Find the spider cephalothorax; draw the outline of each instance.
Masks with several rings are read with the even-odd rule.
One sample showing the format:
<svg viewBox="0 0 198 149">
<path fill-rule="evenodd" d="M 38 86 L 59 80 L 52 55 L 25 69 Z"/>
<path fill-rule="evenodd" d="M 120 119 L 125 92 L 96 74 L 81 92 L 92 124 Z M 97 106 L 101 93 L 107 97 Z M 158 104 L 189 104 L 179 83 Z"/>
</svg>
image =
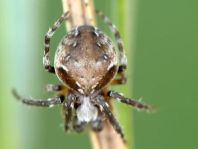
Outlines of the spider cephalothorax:
<svg viewBox="0 0 198 149">
<path fill-rule="evenodd" d="M 140 109 L 150 110 L 150 106 L 125 97 L 117 92 L 108 90 L 109 85 L 117 85 L 126 83 L 126 78 L 125 74 L 126 66 L 126 57 L 124 53 L 122 41 L 119 33 L 115 26 L 111 22 L 102 12 L 96 10 L 96 14 L 102 18 L 114 34 L 118 47 L 117 51 L 110 39 L 101 31 L 94 26 L 86 25 L 79 26 L 71 30 L 60 42 L 55 55 L 54 67 L 51 65 L 49 56 L 50 40 L 63 21 L 69 19 L 69 12 L 64 13 L 55 23 L 52 28 L 50 28 L 45 37 L 45 45 L 43 61 L 44 66 L 47 71 L 56 75 L 62 83 L 62 85 L 53 85 L 51 84 L 47 85 L 47 91 L 57 92 L 58 96 L 47 100 L 34 100 L 22 97 L 17 94 L 16 91 L 13 92 L 16 98 L 28 105 L 44 107 L 51 107 L 55 105 L 62 104 L 63 108 L 64 127 L 66 131 L 69 130 L 74 130 L 78 132 L 82 131 L 86 124 L 90 124 L 93 130 L 98 131 L 102 129 L 102 122 L 107 119 L 118 133 L 124 138 L 124 135 L 118 122 L 111 111 L 108 104 L 110 99 L 114 99 Z"/>
</svg>

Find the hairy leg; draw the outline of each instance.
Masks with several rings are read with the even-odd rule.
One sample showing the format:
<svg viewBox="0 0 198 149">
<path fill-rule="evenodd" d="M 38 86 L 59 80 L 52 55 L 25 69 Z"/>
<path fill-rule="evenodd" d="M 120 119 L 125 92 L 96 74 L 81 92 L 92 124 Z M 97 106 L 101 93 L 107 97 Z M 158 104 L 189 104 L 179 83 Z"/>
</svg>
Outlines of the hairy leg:
<svg viewBox="0 0 198 149">
<path fill-rule="evenodd" d="M 69 17 L 69 13 L 68 11 L 64 13 L 54 24 L 48 31 L 45 36 L 45 41 L 44 39 L 45 45 L 44 52 L 43 63 L 44 67 L 47 71 L 51 73 L 55 73 L 55 69 L 54 68 L 51 64 L 50 60 L 50 56 L 49 52 L 50 48 L 50 41 L 53 36 L 55 32 L 61 25 L 63 21 L 68 19 Z"/>
<path fill-rule="evenodd" d="M 64 88 L 65 90 L 65 86 L 61 85 L 49 84 L 47 84 L 46 87 L 46 91 L 49 92 L 59 92 L 63 90 Z"/>
<path fill-rule="evenodd" d="M 99 95 L 96 97 L 96 103 L 97 105 L 102 107 L 103 111 L 111 124 L 115 130 L 121 137 L 123 140 L 124 141 L 125 141 L 124 136 L 124 134 L 121 127 L 120 126 L 118 122 L 111 111 L 110 110 L 108 105 L 103 96 Z"/>
<path fill-rule="evenodd" d="M 118 47 L 118 48 L 120 55 L 120 63 L 122 64 L 119 66 L 123 68 L 121 69 L 126 69 L 127 63 L 127 61 L 123 46 L 123 43 L 119 32 L 115 25 L 111 22 L 109 18 L 103 14 L 104 13 L 98 10 L 96 10 L 96 14 L 100 17 L 113 33 L 115 37 Z"/>
<path fill-rule="evenodd" d="M 114 79 L 111 84 L 114 85 L 125 84 L 127 80 L 125 72 L 127 65 L 127 61 L 126 56 L 124 51 L 122 39 L 118 30 L 116 27 L 107 16 L 104 15 L 102 11 L 96 10 L 96 14 L 103 20 L 105 24 L 107 24 L 109 28 L 113 33 L 115 37 L 118 47 L 118 48 L 120 55 L 120 65 L 118 71 L 118 76 L 119 78 Z"/>
<path fill-rule="evenodd" d="M 76 99 L 74 95 L 70 94 L 69 94 L 66 101 L 64 102 L 63 107 L 63 112 L 64 124 L 64 128 L 66 132 L 67 132 L 67 131 L 72 129 L 71 126 L 72 128 L 71 124 L 73 115 L 72 111 L 73 113 L 72 105 L 75 101 L 75 99 Z"/>
<path fill-rule="evenodd" d="M 126 104 L 129 105 L 130 105 L 138 109 L 143 110 L 149 111 L 153 111 L 156 109 L 152 106 L 147 104 L 145 104 L 136 100 L 124 97 L 124 96 L 117 92 L 113 91 L 109 91 L 108 96 L 111 97 L 116 100 Z"/>
<path fill-rule="evenodd" d="M 46 99 L 48 100 L 40 99 L 33 99 L 20 96 L 16 91 L 17 90 L 12 90 L 13 95 L 17 98 L 15 99 L 17 99 L 23 103 L 27 105 L 41 107 L 53 107 L 53 106 L 62 104 L 64 100 L 64 98 L 65 97 L 61 96 L 50 98 Z"/>
</svg>

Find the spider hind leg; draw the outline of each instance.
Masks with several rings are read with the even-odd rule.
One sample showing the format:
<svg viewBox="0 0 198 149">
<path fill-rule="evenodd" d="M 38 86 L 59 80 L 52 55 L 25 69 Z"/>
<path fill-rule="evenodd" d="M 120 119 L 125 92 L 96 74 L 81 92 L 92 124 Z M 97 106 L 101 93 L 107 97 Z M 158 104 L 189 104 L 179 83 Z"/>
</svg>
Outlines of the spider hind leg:
<svg viewBox="0 0 198 149">
<path fill-rule="evenodd" d="M 53 67 L 51 64 L 50 59 L 50 53 L 49 55 L 50 47 L 50 41 L 53 36 L 55 32 L 61 25 L 63 21 L 68 19 L 69 17 L 69 13 L 68 11 L 64 13 L 54 24 L 48 31 L 45 36 L 44 45 L 45 46 L 44 51 L 43 63 L 44 67 L 47 71 L 51 73 L 55 73 L 54 65 Z"/>
</svg>

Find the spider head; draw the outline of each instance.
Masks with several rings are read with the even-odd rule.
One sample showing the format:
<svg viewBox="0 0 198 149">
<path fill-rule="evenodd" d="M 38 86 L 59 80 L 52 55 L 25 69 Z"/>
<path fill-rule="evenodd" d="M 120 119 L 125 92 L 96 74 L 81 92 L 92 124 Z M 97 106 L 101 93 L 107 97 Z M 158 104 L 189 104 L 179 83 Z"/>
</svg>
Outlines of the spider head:
<svg viewBox="0 0 198 149">
<path fill-rule="evenodd" d="M 85 26 L 80 26 L 74 29 L 67 34 L 63 39 L 59 45 L 55 57 L 55 70 L 58 77 L 64 84 L 73 89 L 84 95 L 89 95 L 101 89 L 109 83 L 113 79 L 117 72 L 118 68 L 116 51 L 110 39 L 103 33 L 94 27 L 93 26 L 83 25 Z"/>
</svg>

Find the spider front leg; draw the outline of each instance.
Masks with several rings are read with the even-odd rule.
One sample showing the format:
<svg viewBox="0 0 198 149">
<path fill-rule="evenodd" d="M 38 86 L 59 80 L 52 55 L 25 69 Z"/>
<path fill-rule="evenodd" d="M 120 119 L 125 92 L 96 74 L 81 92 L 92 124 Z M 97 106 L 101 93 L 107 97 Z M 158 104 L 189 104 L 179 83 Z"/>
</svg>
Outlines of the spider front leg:
<svg viewBox="0 0 198 149">
<path fill-rule="evenodd" d="M 17 98 L 15 99 L 17 99 L 23 103 L 27 105 L 41 107 L 53 107 L 53 106 L 62 104 L 64 100 L 64 96 L 60 96 L 51 98 L 46 99 L 48 100 L 40 99 L 34 99 L 34 100 L 30 98 L 26 98 L 19 95 L 16 91 L 17 90 L 12 90 L 13 95 Z"/>
<path fill-rule="evenodd" d="M 97 105 L 102 107 L 103 111 L 111 124 L 112 124 L 113 127 L 118 134 L 120 134 L 120 135 L 124 142 L 125 142 L 124 135 L 124 134 L 121 127 L 120 126 L 118 122 L 111 111 L 110 110 L 108 105 L 105 101 L 104 97 L 100 95 L 99 94 L 96 98 L 96 103 Z"/>
<path fill-rule="evenodd" d="M 55 32 L 61 25 L 63 21 L 68 19 L 69 17 L 69 13 L 68 11 L 62 15 L 54 24 L 52 27 L 53 28 L 50 28 L 45 36 L 45 41 L 44 39 L 45 45 L 44 52 L 43 63 L 44 67 L 47 71 L 51 73 L 55 73 L 54 65 L 53 67 L 51 64 L 49 56 L 50 57 L 49 51 L 50 49 L 50 41 L 53 36 Z"/>
<path fill-rule="evenodd" d="M 155 109 L 153 106 L 139 102 L 139 101 L 124 97 L 124 96 L 117 92 L 113 91 L 109 91 L 108 96 L 111 97 L 116 100 L 126 104 L 129 105 L 130 105 L 140 110 L 152 111 L 156 110 Z"/>
</svg>

